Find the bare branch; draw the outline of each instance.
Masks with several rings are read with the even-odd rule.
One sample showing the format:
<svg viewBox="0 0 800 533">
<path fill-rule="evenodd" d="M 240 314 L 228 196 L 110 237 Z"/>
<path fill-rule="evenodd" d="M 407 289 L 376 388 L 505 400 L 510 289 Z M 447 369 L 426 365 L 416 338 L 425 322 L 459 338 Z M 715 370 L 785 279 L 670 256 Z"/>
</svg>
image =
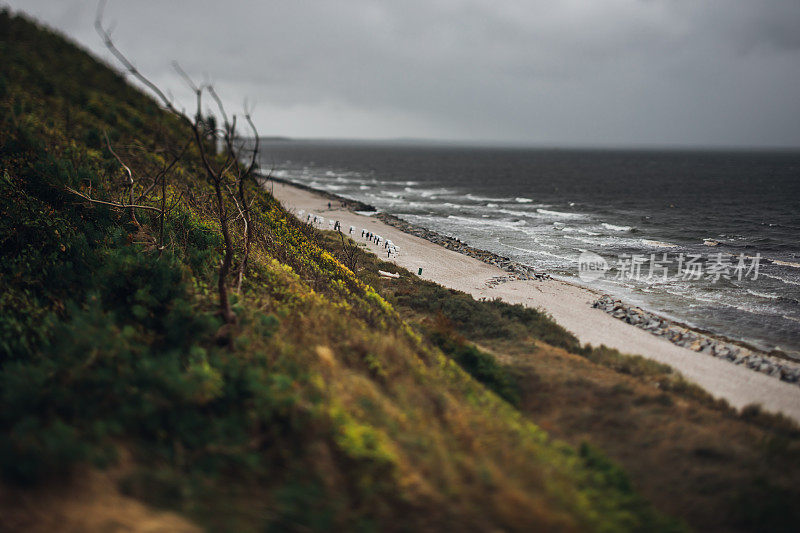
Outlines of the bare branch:
<svg viewBox="0 0 800 533">
<path fill-rule="evenodd" d="M 172 65 L 174 70 L 180 75 L 191 89 L 196 93 L 202 90 L 202 85 L 198 87 L 183 69 L 177 61 L 172 61 Z"/>
<path fill-rule="evenodd" d="M 230 122 L 227 115 L 223 104 L 221 99 L 218 95 L 212 84 L 207 85 L 207 89 L 212 97 L 216 102 L 223 119 L 225 128 L 229 128 Z"/>
<path fill-rule="evenodd" d="M 113 149 L 106 131 L 104 131 L 105 140 L 109 151 L 123 167 L 128 175 L 128 179 L 126 185 L 128 189 L 129 205 L 134 204 L 134 180 L 133 173 L 128 165 L 126 165 Z M 139 222 L 136 218 L 134 209 L 130 207 L 130 214 L 131 220 L 135 225 L 139 226 Z"/>
<path fill-rule="evenodd" d="M 154 84 L 140 72 L 114 44 L 109 31 L 103 27 L 102 20 L 106 2 L 105 0 L 101 0 L 98 4 L 95 21 L 95 29 L 103 40 L 104 44 L 109 50 L 125 68 L 132 75 L 156 94 L 159 99 L 164 103 L 165 107 L 174 114 L 187 120 L 188 118 L 174 107 L 171 100 Z"/>
<path fill-rule="evenodd" d="M 178 196 L 166 210 L 167 213 L 171 213 L 172 211 L 178 204 L 183 197 L 184 196 L 184 192 L 180 192 Z"/>
<path fill-rule="evenodd" d="M 137 200 L 139 202 L 146 197 L 159 182 L 162 177 L 167 175 L 176 164 L 182 159 L 192 142 L 190 139 L 183 147 L 178 154 L 174 154 L 170 163 L 158 171 L 152 178 L 152 183 L 142 192 Z"/>
<path fill-rule="evenodd" d="M 140 72 L 114 44 L 108 31 L 103 27 L 102 18 L 106 1 L 102 0 L 98 6 L 95 22 L 95 28 L 103 40 L 105 45 L 128 72 L 155 94 L 169 112 L 190 127 L 207 179 L 214 188 L 213 200 L 224 244 L 224 253 L 220 263 L 218 275 L 219 312 L 227 323 L 236 322 L 236 317 L 231 308 L 229 299 L 227 279 L 232 265 L 235 244 L 231 234 L 228 217 L 225 194 L 222 187 L 226 184 L 226 176 L 238 161 L 234 144 L 235 134 L 235 119 L 225 126 L 223 136 L 228 146 L 225 162 L 221 166 L 217 164 L 216 157 L 210 158 L 206 144 L 209 134 L 216 139 L 217 132 L 209 132 L 202 118 L 202 95 L 207 85 L 196 85 L 178 63 L 173 63 L 173 67 L 195 93 L 196 99 L 196 108 L 194 117 L 188 116 L 185 111 L 178 110 L 166 94 Z M 164 174 L 162 178 L 162 209 L 148 208 L 162 214 L 162 226 L 165 209 L 166 191 Z M 115 207 L 126 207 L 121 204 L 117 205 L 109 202 L 104 202 Z M 211 95 L 221 103 L 213 89 Z M 85 195 L 72 191 L 90 201 Z"/>
<path fill-rule="evenodd" d="M 106 131 L 104 131 L 104 134 L 108 150 L 122 166 L 126 172 L 128 176 L 128 183 L 132 185 L 134 181 L 133 174 L 129 166 L 125 164 L 122 160 L 113 149 L 110 142 L 108 135 Z"/>
<path fill-rule="evenodd" d="M 256 166 L 257 162 L 258 154 L 260 146 L 260 139 L 256 128 L 252 120 L 250 113 L 246 110 L 245 117 L 250 127 L 253 132 L 255 141 L 255 146 L 252 152 L 252 156 L 250 164 L 247 169 L 246 173 L 249 178 Z"/>
<path fill-rule="evenodd" d="M 155 207 L 143 205 L 129 204 L 123 204 L 99 200 L 92 198 L 87 195 L 80 192 L 69 187 L 65 187 L 65 190 L 82 198 L 92 203 L 105 205 L 120 209 L 140 209 L 154 211 L 161 214 L 161 209 Z"/>
</svg>

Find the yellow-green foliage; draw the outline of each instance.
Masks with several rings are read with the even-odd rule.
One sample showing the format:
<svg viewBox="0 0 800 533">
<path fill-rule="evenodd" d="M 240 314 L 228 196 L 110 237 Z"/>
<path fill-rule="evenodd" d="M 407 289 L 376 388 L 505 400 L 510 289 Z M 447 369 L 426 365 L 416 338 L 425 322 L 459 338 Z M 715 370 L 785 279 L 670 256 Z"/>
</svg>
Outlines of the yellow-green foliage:
<svg viewBox="0 0 800 533">
<path fill-rule="evenodd" d="M 223 326 L 214 314 L 214 276 L 222 250 L 208 189 L 193 151 L 169 174 L 168 199 L 175 204 L 166 222 L 166 249 L 160 253 L 152 244 L 159 222 L 157 215 L 139 212 L 140 229 L 132 225 L 126 212 L 85 203 L 65 192 L 65 185 L 110 200 L 124 193 L 120 166 L 104 146 L 105 131 L 141 176 L 164 161 L 157 149 L 181 144 L 188 134 L 152 101 L 73 45 L 20 17 L 0 12 L 0 109 L 0 142 L 5 172 L 0 183 L 0 236 L 3 240 L 0 375 L 0 467 L 5 483 L 40 483 L 87 461 L 102 467 L 114 461 L 120 444 L 133 451 L 136 468 L 124 485 L 131 495 L 186 512 L 212 529 L 264 529 L 530 529 L 601 530 L 663 529 L 672 526 L 637 496 L 614 465 L 558 443 L 411 330 L 385 300 L 317 244 L 320 237 L 297 221 L 264 191 L 249 188 L 256 199 L 253 216 L 257 237 L 241 292 L 232 298 L 237 324 Z M 160 192 L 141 199 L 144 204 L 157 205 Z M 235 240 L 241 244 L 242 226 L 234 223 Z"/>
</svg>

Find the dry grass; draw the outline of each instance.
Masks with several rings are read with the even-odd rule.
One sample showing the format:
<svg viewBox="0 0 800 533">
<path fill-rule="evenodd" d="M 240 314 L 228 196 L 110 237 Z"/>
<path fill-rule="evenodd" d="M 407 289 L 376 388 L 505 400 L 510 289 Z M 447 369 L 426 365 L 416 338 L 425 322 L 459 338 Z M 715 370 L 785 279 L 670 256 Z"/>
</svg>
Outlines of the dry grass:
<svg viewBox="0 0 800 533">
<path fill-rule="evenodd" d="M 504 353 L 504 360 L 519 372 L 522 392 L 521 409 L 551 434 L 577 445 L 585 441 L 597 446 L 625 467 L 638 488 L 663 511 L 684 519 L 697 530 L 708 531 L 789 530 L 798 522 L 797 507 L 792 503 L 798 496 L 797 482 L 800 477 L 800 440 L 796 433 L 767 428 L 736 415 L 732 411 L 659 389 L 656 381 L 625 375 L 555 347 L 509 344 L 493 346 Z"/>
</svg>

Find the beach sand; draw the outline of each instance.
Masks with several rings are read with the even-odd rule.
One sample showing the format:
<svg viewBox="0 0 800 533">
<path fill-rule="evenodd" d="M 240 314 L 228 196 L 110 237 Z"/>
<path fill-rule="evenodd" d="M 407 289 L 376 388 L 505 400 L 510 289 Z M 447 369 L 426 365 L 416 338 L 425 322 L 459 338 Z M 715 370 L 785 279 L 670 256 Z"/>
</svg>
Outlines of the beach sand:
<svg viewBox="0 0 800 533">
<path fill-rule="evenodd" d="M 800 422 L 800 387 L 708 355 L 691 351 L 613 317 L 591 306 L 600 294 L 559 280 L 533 281 L 511 281 L 488 287 L 487 280 L 508 274 L 499 268 L 417 237 L 405 233 L 374 218 L 337 207 L 339 203 L 312 192 L 277 182 L 272 182 L 274 196 L 289 210 L 296 213 L 301 210 L 339 221 L 345 234 L 354 225 L 356 242 L 367 243 L 368 249 L 386 259 L 386 249 L 360 238 L 363 228 L 394 242 L 400 251 L 398 256 L 388 260 L 415 273 L 422 267 L 422 278 L 471 294 L 474 298 L 499 298 L 506 301 L 544 310 L 582 342 L 615 348 L 624 353 L 640 355 L 669 365 L 678 371 L 688 380 L 700 386 L 717 398 L 723 398 L 736 408 L 758 403 L 767 411 L 780 412 Z M 330 200 L 333 208 L 327 208 Z"/>
</svg>

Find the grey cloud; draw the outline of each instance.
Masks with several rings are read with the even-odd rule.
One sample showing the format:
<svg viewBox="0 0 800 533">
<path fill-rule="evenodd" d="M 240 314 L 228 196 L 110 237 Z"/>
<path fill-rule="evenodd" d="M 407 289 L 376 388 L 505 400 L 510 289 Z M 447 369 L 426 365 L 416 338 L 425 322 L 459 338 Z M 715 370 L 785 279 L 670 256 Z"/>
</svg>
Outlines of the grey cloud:
<svg viewBox="0 0 800 533">
<path fill-rule="evenodd" d="M 795 95 L 800 76 L 800 4 L 794 0 L 720 0 L 578 1 L 557 2 L 510 0 L 309 1 L 110 1 L 106 19 L 117 21 L 115 38 L 139 66 L 182 99 L 189 96 L 168 65 L 175 58 L 195 77 L 210 76 L 234 109 L 247 96 L 259 102 L 256 117 L 263 132 L 304 136 L 423 137 L 553 144 L 640 144 L 800 146 L 800 102 Z M 94 52 L 107 57 L 91 27 L 95 2 L 74 0 L 18 0 L 10 3 L 71 35 Z"/>
</svg>

